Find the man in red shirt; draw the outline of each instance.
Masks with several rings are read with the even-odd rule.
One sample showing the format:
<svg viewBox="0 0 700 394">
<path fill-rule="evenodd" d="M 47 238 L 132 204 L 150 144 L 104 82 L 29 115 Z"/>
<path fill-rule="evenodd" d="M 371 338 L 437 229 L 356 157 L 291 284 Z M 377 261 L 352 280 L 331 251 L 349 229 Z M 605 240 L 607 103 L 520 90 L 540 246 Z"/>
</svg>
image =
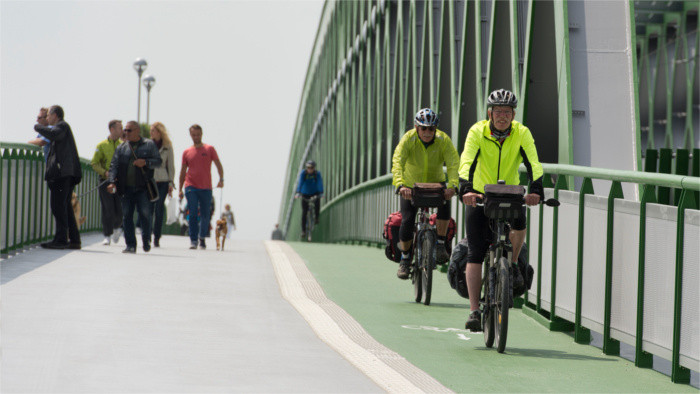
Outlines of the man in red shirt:
<svg viewBox="0 0 700 394">
<path fill-rule="evenodd" d="M 205 238 L 209 236 L 209 225 L 210 221 L 212 196 L 211 163 L 215 163 L 220 178 L 217 187 L 222 189 L 224 180 L 223 175 L 223 169 L 215 148 L 202 142 L 203 131 L 200 125 L 195 124 L 190 127 L 189 132 L 194 144 L 183 152 L 182 165 L 179 181 L 179 196 L 181 200 L 186 195 L 189 212 L 189 231 L 191 243 L 190 249 L 196 249 L 199 244 L 200 249 L 206 249 Z"/>
</svg>

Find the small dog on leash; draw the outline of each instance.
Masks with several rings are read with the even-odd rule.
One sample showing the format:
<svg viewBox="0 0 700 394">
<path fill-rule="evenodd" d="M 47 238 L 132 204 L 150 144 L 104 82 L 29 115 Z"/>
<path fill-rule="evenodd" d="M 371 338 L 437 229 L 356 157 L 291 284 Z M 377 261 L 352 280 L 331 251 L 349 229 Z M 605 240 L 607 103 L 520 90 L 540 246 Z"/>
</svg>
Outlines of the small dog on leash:
<svg viewBox="0 0 700 394">
<path fill-rule="evenodd" d="M 216 233 L 215 231 L 216 238 L 217 250 L 224 251 L 224 245 L 228 229 L 227 226 L 227 220 L 223 218 L 216 221 Z M 221 238 L 221 243 L 220 241 Z"/>
<path fill-rule="evenodd" d="M 75 217 L 77 226 L 80 227 L 87 220 L 86 216 L 81 216 L 81 206 L 79 201 L 75 192 L 73 192 L 71 198 L 71 203 L 72 207 Z"/>
</svg>

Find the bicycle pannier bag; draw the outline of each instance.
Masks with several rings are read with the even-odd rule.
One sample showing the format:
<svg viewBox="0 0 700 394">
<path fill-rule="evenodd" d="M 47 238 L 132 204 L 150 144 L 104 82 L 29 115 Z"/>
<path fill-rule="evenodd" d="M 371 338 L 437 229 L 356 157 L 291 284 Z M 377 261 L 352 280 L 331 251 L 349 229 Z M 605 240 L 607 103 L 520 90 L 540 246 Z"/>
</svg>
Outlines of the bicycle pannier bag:
<svg viewBox="0 0 700 394">
<path fill-rule="evenodd" d="M 452 253 L 448 268 L 447 277 L 451 287 L 462 297 L 468 299 L 468 289 L 466 281 L 465 271 L 467 263 L 468 250 L 467 239 L 465 238 L 456 244 Z M 525 292 L 531 288 L 534 277 L 534 268 L 528 263 L 529 258 L 528 247 L 526 243 L 523 243 L 521 251 L 518 258 L 518 267 L 524 279 L 524 286 L 519 288 L 514 287 L 513 292 L 514 297 L 522 296 Z"/>
<path fill-rule="evenodd" d="M 389 216 L 385 221 L 382 237 L 386 240 L 387 244 L 385 248 L 385 254 L 388 259 L 397 263 L 400 262 L 401 257 L 401 253 L 398 247 L 399 237 L 399 229 L 401 224 L 402 214 L 398 211 L 390 214 Z"/>
<path fill-rule="evenodd" d="M 514 219 L 519 218 L 522 214 L 523 197 L 525 192 L 525 187 L 518 185 L 504 185 L 500 184 L 494 185 L 489 184 L 484 187 L 485 194 L 484 201 L 484 211 L 486 216 L 491 219 Z"/>
<path fill-rule="evenodd" d="M 444 200 L 444 186 L 438 183 L 415 183 L 413 189 L 413 205 L 416 207 L 437 207 L 443 204 Z"/>
</svg>

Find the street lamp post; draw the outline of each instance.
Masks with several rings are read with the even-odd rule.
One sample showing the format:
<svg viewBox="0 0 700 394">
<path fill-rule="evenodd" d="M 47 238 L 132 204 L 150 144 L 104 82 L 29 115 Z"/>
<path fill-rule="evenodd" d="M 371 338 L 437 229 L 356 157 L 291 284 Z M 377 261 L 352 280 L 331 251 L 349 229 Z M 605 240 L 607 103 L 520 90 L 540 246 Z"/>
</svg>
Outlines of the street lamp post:
<svg viewBox="0 0 700 394">
<path fill-rule="evenodd" d="M 143 80 L 143 85 L 146 87 L 147 91 L 147 114 L 146 123 L 150 125 L 149 119 L 150 109 L 150 93 L 151 89 L 155 84 L 155 78 L 151 75 L 146 75 Z"/>
<path fill-rule="evenodd" d="M 143 73 L 147 67 L 147 63 L 145 59 L 141 58 L 137 58 L 133 64 L 134 69 L 135 69 L 138 75 L 138 88 L 137 111 L 137 121 L 140 125 L 140 99 L 141 81 L 141 77 Z"/>
</svg>

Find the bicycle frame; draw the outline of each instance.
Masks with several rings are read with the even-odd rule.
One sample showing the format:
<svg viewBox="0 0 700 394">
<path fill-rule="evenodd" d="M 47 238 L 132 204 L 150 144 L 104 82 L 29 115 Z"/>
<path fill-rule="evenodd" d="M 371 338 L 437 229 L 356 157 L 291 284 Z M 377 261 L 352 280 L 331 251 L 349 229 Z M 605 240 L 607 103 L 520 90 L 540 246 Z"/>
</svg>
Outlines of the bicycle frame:
<svg viewBox="0 0 700 394">
<path fill-rule="evenodd" d="M 308 203 L 307 217 L 306 228 L 306 233 L 307 241 L 311 242 L 312 238 L 312 232 L 315 225 L 316 203 L 319 197 L 316 194 L 308 198 L 304 197 L 301 198 Z"/>
</svg>

